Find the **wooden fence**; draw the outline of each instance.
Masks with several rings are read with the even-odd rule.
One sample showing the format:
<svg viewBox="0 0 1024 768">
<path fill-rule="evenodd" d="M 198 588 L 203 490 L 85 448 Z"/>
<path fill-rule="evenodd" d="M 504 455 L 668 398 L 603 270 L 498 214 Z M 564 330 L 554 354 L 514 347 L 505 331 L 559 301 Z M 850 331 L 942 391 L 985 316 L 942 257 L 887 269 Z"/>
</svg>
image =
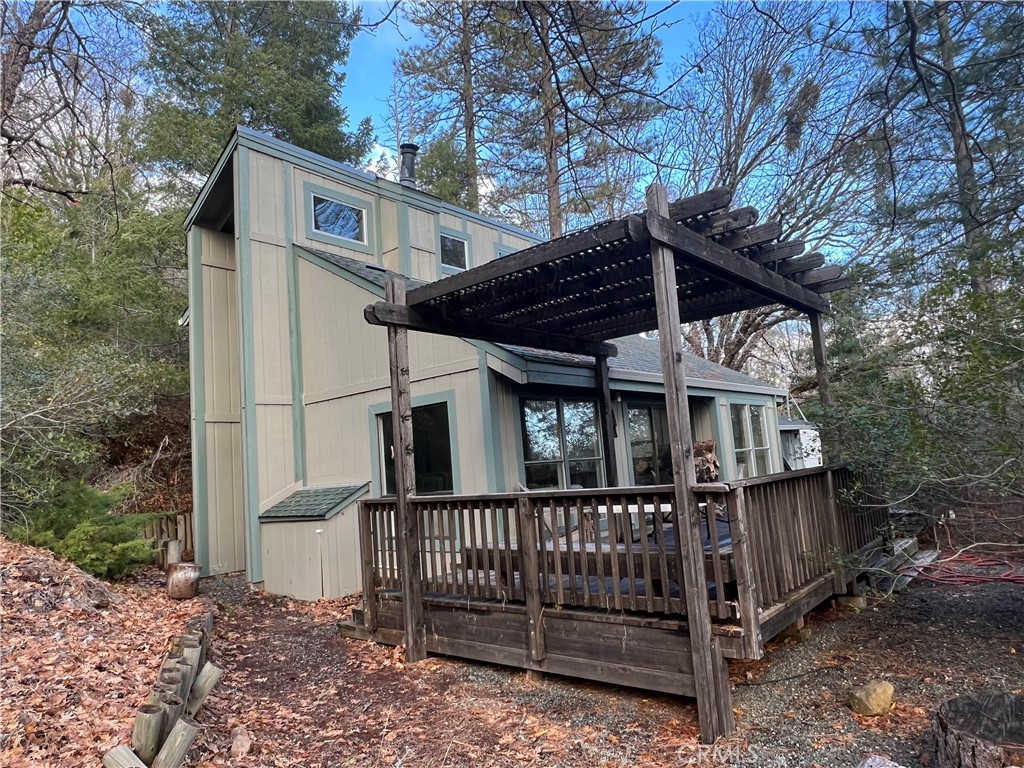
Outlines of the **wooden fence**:
<svg viewBox="0 0 1024 768">
<path fill-rule="evenodd" d="M 178 514 L 170 513 L 155 516 L 144 524 L 142 533 L 144 538 L 153 539 L 157 553 L 157 564 L 162 567 L 166 565 L 167 546 L 170 541 L 180 541 L 182 560 L 192 560 L 194 556 L 194 541 L 193 518 L 191 513 L 182 513 Z"/>
</svg>

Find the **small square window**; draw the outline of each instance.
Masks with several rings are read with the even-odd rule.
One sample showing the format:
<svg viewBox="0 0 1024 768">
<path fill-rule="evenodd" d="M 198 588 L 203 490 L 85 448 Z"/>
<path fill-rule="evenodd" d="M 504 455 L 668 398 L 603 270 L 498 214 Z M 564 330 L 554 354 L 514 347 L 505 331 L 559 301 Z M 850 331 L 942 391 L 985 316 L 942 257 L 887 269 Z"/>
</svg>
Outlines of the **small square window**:
<svg viewBox="0 0 1024 768">
<path fill-rule="evenodd" d="M 313 228 L 317 231 L 366 244 L 365 231 L 365 210 L 334 200 L 312 194 Z"/>
<path fill-rule="evenodd" d="M 441 242 L 441 259 L 442 267 L 451 270 L 457 270 L 459 271 L 467 269 L 467 245 L 466 241 L 461 239 L 442 234 L 440 238 Z"/>
</svg>

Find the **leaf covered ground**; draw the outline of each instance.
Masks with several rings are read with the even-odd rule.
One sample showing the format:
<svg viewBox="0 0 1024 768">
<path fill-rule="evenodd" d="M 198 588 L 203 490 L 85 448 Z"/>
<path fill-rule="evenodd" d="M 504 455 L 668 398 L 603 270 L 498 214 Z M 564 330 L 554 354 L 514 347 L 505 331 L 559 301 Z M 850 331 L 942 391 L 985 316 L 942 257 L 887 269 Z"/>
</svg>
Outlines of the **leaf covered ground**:
<svg viewBox="0 0 1024 768">
<path fill-rule="evenodd" d="M 554 678 L 532 683 L 522 672 L 437 658 L 406 666 L 399 650 L 341 638 L 335 625 L 351 611 L 352 600 L 306 603 L 252 592 L 241 577 L 204 580 L 201 599 L 176 604 L 162 595 L 160 573 L 151 572 L 133 584 L 107 587 L 38 551 L 3 542 L 4 686 L 0 702 L 3 765 L 95 766 L 105 749 L 130 737 L 132 712 L 149 690 L 167 638 L 179 632 L 189 617 L 213 605 L 216 611 L 213 656 L 228 671 L 198 717 L 202 730 L 188 765 L 250 768 L 347 766 L 419 768 L 447 766 L 676 766 L 681 765 L 854 766 L 867 754 L 885 754 L 908 766 L 929 765 L 929 716 L 940 702 L 959 693 L 985 689 L 1024 691 L 1024 589 L 1015 584 L 920 585 L 894 599 L 877 600 L 859 614 L 824 608 L 810 617 L 811 640 L 773 642 L 764 661 L 730 665 L 738 733 L 710 749 L 697 744 L 696 709 L 688 700 Z M 845 703 L 849 687 L 877 676 L 896 684 L 896 705 L 888 715 L 873 719 L 854 716 Z M 251 750 L 240 758 L 231 756 L 232 730 L 240 725 L 252 738 Z"/>
<path fill-rule="evenodd" d="M 6 767 L 27 766 L 97 766 L 105 751 L 129 740 L 135 709 L 148 694 L 169 638 L 182 632 L 188 620 L 203 610 L 202 601 L 171 601 L 162 590 L 136 583 L 110 584 L 98 580 L 45 551 L 0 538 L 0 618 L 3 622 L 0 652 L 0 763 Z"/>
</svg>

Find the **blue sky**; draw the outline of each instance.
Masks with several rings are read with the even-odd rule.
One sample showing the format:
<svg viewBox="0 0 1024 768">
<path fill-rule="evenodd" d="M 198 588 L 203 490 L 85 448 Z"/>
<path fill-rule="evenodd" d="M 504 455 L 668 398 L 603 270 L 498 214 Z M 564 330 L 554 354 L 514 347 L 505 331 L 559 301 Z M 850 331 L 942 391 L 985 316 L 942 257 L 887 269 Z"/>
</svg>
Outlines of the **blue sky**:
<svg viewBox="0 0 1024 768">
<path fill-rule="evenodd" d="M 384 118 L 386 98 L 392 83 L 392 67 L 399 51 L 415 43 L 414 30 L 400 18 L 401 14 L 397 13 L 392 17 L 398 19 L 398 24 L 385 23 L 372 32 L 361 32 L 353 42 L 346 72 L 347 76 L 346 85 L 342 94 L 342 102 L 349 114 L 350 127 L 354 127 L 363 117 L 370 116 L 379 135 Z M 649 2 L 650 12 L 670 5 L 659 18 L 672 21 L 673 25 L 661 34 L 665 61 L 672 61 L 688 46 L 694 34 L 694 22 L 714 6 L 713 2 Z M 389 3 L 376 1 L 359 2 L 363 10 L 364 22 L 376 21 L 386 13 Z"/>
</svg>

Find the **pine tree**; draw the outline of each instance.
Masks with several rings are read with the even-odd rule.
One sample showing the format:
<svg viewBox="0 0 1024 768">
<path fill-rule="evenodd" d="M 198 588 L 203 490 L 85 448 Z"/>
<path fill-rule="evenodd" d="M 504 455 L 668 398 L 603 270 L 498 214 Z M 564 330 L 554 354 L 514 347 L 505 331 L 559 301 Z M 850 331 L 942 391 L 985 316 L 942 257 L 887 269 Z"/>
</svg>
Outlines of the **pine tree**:
<svg viewBox="0 0 1024 768">
<path fill-rule="evenodd" d="M 146 124 L 145 157 L 175 172 L 186 185 L 193 184 L 208 173 L 234 125 L 242 124 L 259 130 L 340 161 L 358 161 L 368 150 L 373 136 L 368 119 L 354 133 L 346 132 L 347 116 L 339 100 L 350 43 L 356 32 L 360 13 L 338 2 L 259 2 L 177 2 L 152 20 L 149 55 L 155 83 Z"/>
</svg>

